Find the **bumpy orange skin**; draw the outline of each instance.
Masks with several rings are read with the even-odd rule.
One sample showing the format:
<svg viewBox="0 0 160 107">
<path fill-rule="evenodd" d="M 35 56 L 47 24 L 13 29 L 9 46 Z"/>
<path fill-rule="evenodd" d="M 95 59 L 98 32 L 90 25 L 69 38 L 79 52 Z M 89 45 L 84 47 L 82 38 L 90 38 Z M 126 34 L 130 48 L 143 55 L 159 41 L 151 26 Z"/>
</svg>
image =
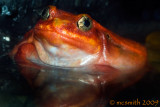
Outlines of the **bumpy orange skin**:
<svg viewBox="0 0 160 107">
<path fill-rule="evenodd" d="M 77 67 L 85 65 L 94 65 L 94 64 L 110 66 L 119 70 L 123 72 L 132 72 L 137 71 L 143 69 L 146 63 L 146 51 L 145 47 L 136 42 L 126 39 L 115 34 L 109 30 L 105 28 L 98 23 L 87 14 L 82 14 L 76 15 L 60 10 L 53 6 L 49 6 L 50 10 L 49 9 L 50 17 L 46 20 L 39 20 L 35 27 L 26 34 L 22 42 L 16 46 L 11 53 L 13 58 L 19 63 L 31 66 L 31 65 L 38 66 L 41 62 L 41 65 L 45 64 L 49 65 L 53 65 L 60 66 L 64 67 L 66 63 L 60 64 L 64 62 L 51 62 L 50 59 L 54 60 L 54 58 L 58 56 L 59 60 L 67 57 L 68 58 L 66 62 L 72 61 L 72 59 L 77 60 L 73 58 L 80 56 L 80 58 L 76 61 L 66 65 L 68 67 Z M 88 16 L 92 21 L 92 28 L 87 31 L 81 31 L 77 26 L 77 21 L 83 16 Z M 82 65 L 82 60 L 86 54 L 94 57 L 88 59 L 91 60 Z M 49 48 L 53 48 L 52 47 L 56 48 L 56 53 L 52 53 Z M 82 52 L 84 54 L 81 56 Z M 30 60 L 34 59 L 34 61 Z M 64 54 L 67 53 L 67 55 Z"/>
</svg>

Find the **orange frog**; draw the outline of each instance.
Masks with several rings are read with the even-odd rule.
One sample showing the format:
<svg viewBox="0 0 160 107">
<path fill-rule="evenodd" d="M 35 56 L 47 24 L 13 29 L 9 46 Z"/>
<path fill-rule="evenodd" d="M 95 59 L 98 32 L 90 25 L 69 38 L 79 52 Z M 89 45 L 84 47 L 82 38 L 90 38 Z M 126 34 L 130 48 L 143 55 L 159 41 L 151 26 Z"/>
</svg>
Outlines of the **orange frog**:
<svg viewBox="0 0 160 107">
<path fill-rule="evenodd" d="M 65 67 L 78 67 L 86 65 L 91 65 L 95 64 L 102 65 L 108 65 L 113 67 L 123 72 L 133 72 L 139 70 L 145 66 L 146 62 L 146 49 L 140 44 L 130 40 L 126 39 L 115 34 L 102 26 L 94 20 L 87 14 L 82 14 L 76 15 L 62 11 L 57 9 L 53 6 L 50 6 L 42 11 L 42 19 L 36 24 L 34 28 L 27 33 L 26 34 L 23 40 L 20 44 L 16 46 L 12 52 L 12 55 L 17 62 L 21 62 L 21 64 L 30 65 L 34 64 L 39 65 L 49 65 Z"/>
<path fill-rule="evenodd" d="M 44 9 L 41 14 L 41 18 L 35 26 L 35 27 L 25 34 L 25 36 L 21 43 L 16 46 L 11 53 L 11 55 L 19 65 L 23 66 L 39 68 L 43 67 L 52 66 L 56 66 L 64 68 L 67 67 L 72 68 L 79 67 L 88 67 L 87 70 L 92 72 L 92 70 L 95 71 L 94 69 L 98 68 L 97 71 L 108 72 L 108 69 L 111 73 L 113 69 L 118 71 L 115 72 L 119 72 L 121 76 L 117 77 L 118 78 L 116 82 L 122 82 L 125 84 L 130 84 L 134 81 L 141 77 L 144 72 L 144 68 L 146 64 L 146 51 L 145 47 L 136 42 L 119 36 L 107 29 L 102 26 L 88 15 L 86 14 L 82 14 L 76 15 L 60 10 L 53 6 L 49 6 L 48 8 Z M 31 72 L 31 74 L 27 74 L 28 71 L 22 71 L 26 78 L 34 77 Z M 107 77 L 103 77 L 103 80 L 107 80 L 109 76 L 105 76 Z M 129 79 L 129 81 L 125 79 Z"/>
</svg>

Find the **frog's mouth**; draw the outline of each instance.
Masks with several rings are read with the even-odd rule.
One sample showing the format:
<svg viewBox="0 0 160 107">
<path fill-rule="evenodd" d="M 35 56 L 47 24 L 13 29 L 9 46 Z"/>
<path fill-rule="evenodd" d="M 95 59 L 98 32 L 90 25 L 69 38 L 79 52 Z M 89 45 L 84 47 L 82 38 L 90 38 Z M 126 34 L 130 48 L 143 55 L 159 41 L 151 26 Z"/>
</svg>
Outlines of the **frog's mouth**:
<svg viewBox="0 0 160 107">
<path fill-rule="evenodd" d="M 41 61 L 46 64 L 55 66 L 72 67 L 77 67 L 86 65 L 91 64 L 94 62 L 98 59 L 98 55 L 97 53 L 95 54 L 89 54 L 81 50 L 76 48 L 72 48 L 70 45 L 64 44 L 62 45 L 57 47 L 50 44 L 45 40 L 39 40 L 35 39 L 33 42 L 35 46 L 37 53 Z"/>
<path fill-rule="evenodd" d="M 85 35 L 81 34 L 77 34 L 70 31 L 68 31 L 64 29 L 62 31 L 60 30 L 53 31 L 47 30 L 42 30 L 38 28 L 34 28 L 34 37 L 35 37 L 42 40 L 43 39 L 45 39 L 49 43 L 54 46 L 60 46 L 64 44 L 69 44 L 67 45 L 73 46 L 80 49 L 92 54 L 96 53 L 100 51 L 100 43 L 98 42 L 100 42 L 96 37 L 96 39 Z"/>
</svg>

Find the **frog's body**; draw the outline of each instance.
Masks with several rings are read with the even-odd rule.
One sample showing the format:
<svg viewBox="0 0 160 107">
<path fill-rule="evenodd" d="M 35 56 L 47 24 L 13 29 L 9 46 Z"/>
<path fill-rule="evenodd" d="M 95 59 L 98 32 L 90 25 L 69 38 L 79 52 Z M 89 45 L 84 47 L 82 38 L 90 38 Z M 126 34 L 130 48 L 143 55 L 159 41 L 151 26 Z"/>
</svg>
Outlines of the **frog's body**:
<svg viewBox="0 0 160 107">
<path fill-rule="evenodd" d="M 27 64 L 31 63 L 35 63 L 38 65 L 43 64 L 47 64 L 55 66 L 68 67 L 77 67 L 81 66 L 97 64 L 104 65 L 108 65 L 113 67 L 121 71 L 126 72 L 135 71 L 143 68 L 146 62 L 146 51 L 144 47 L 139 44 L 135 42 L 121 37 L 113 33 L 107 29 L 103 27 L 89 16 L 85 14 L 76 15 L 59 10 L 53 6 L 49 6 L 49 15 L 48 19 L 39 21 L 32 30 L 27 33 L 23 41 L 20 45 L 16 46 L 12 53 L 16 60 L 23 62 Z M 79 20 L 84 17 L 86 17 L 90 19 L 91 28 L 86 31 L 82 29 L 78 28 L 77 24 Z"/>
</svg>

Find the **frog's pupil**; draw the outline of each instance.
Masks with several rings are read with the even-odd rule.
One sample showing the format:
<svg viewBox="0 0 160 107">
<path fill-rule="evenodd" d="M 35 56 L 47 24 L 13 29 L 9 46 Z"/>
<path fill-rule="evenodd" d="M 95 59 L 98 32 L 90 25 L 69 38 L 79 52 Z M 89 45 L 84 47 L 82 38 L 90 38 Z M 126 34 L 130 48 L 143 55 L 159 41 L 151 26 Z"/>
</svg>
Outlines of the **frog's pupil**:
<svg viewBox="0 0 160 107">
<path fill-rule="evenodd" d="M 47 9 L 44 9 L 42 13 L 42 16 L 45 16 L 47 11 Z"/>
<path fill-rule="evenodd" d="M 84 20 L 84 25 L 87 27 L 91 26 L 90 25 L 90 23 L 88 19 Z"/>
</svg>

